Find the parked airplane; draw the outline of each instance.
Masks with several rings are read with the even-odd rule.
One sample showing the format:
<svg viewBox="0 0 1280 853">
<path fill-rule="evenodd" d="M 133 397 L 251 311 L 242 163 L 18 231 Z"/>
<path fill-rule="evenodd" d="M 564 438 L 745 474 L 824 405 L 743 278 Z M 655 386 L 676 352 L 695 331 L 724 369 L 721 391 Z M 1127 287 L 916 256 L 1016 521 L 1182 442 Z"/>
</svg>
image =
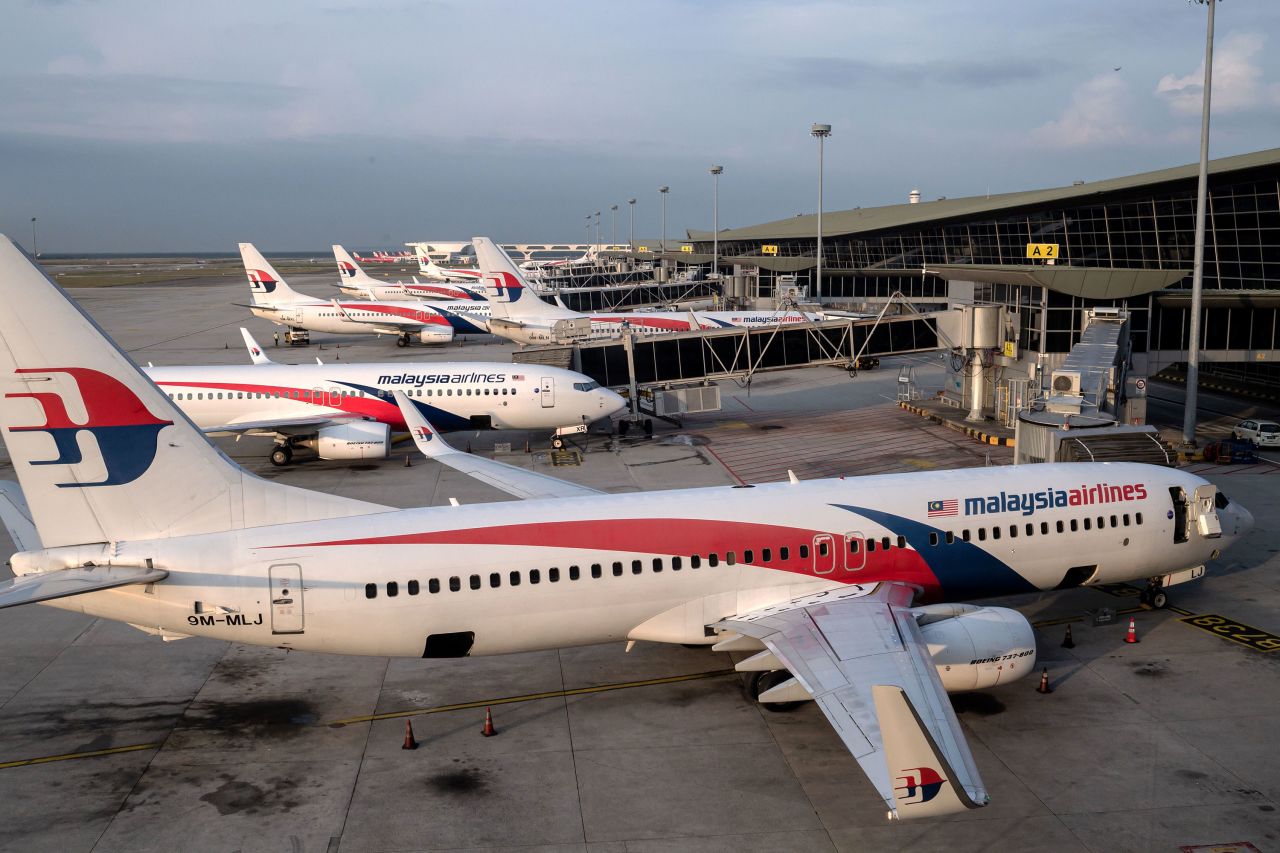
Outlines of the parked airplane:
<svg viewBox="0 0 1280 853">
<path fill-rule="evenodd" d="M 420 282 L 415 278 L 409 282 L 390 282 L 380 281 L 369 276 L 341 245 L 332 245 L 340 276 L 340 282 L 336 285 L 343 293 L 354 297 L 376 301 L 408 299 L 419 299 L 425 301 L 485 301 L 486 297 L 476 290 L 443 282 Z"/>
<path fill-rule="evenodd" d="M 0 427 L 21 488 L 5 487 L 0 515 L 23 550 L 9 559 L 17 578 L 0 585 L 0 607 L 36 602 L 118 621 L 170 638 L 198 635 L 251 644 L 336 653 L 430 657 L 494 654 L 624 640 L 710 644 L 722 650 L 761 650 L 739 666 L 766 673 L 753 681 L 761 701 L 815 698 L 895 818 L 926 817 L 984 805 L 988 795 L 946 694 L 999 684 L 1030 671 L 1035 657 L 1034 632 L 1017 611 L 963 603 L 979 598 L 1150 578 L 1157 587 L 1191 578 L 1252 526 L 1252 516 L 1206 481 L 1182 470 L 1123 463 L 1046 464 L 630 494 L 601 494 L 573 484 L 527 501 L 404 510 L 300 489 L 248 475 L 210 445 L 198 429 L 11 240 L 0 243 L 0 380 Z M 439 440 L 403 394 L 397 401 L 423 445 Z"/>
<path fill-rule="evenodd" d="M 383 251 L 375 251 L 372 255 L 361 257 L 357 252 L 355 257 L 360 260 L 368 262 L 385 263 L 398 263 L 410 261 L 411 257 L 408 252 L 396 253 L 394 254 Z"/>
<path fill-rule="evenodd" d="M 482 273 L 476 268 L 444 268 L 438 265 L 429 255 L 424 247 L 418 246 L 415 251 L 419 267 L 419 273 L 427 279 L 432 281 L 475 282 L 482 278 Z"/>
<path fill-rule="evenodd" d="M 488 332 L 487 320 L 490 309 L 488 301 L 435 303 L 416 301 L 372 302 L 364 301 L 321 300 L 294 291 L 251 243 L 241 243 L 240 249 L 250 285 L 252 304 L 246 305 L 254 315 L 289 328 L 343 334 L 396 334 L 397 346 L 406 347 L 415 336 L 423 344 L 446 343 L 452 341 L 455 333 L 483 334 Z"/>
<path fill-rule="evenodd" d="M 647 335 L 720 328 L 773 326 L 812 322 L 822 319 L 821 315 L 797 311 L 713 311 L 606 313 L 585 315 L 558 304 L 551 304 L 542 300 L 519 269 L 500 247 L 487 238 L 475 237 L 473 241 L 480 267 L 485 272 L 486 292 L 492 308 L 488 326 L 491 332 L 522 344 L 543 344 L 602 337 L 615 337 L 626 328 Z"/>
<path fill-rule="evenodd" d="M 324 364 L 277 364 L 264 355 L 248 331 L 241 328 L 253 365 L 149 366 L 144 371 L 203 432 L 212 435 L 257 435 L 273 437 L 275 445 L 269 457 L 276 466 L 288 465 L 300 448 L 313 452 L 322 460 L 384 458 L 390 449 L 391 432 L 407 429 L 391 393 L 402 390 L 418 408 L 444 429 L 553 429 L 552 446 L 561 447 L 565 435 L 585 432 L 591 422 L 614 415 L 627 406 L 623 398 L 581 374 L 551 366 L 484 362 Z"/>
</svg>

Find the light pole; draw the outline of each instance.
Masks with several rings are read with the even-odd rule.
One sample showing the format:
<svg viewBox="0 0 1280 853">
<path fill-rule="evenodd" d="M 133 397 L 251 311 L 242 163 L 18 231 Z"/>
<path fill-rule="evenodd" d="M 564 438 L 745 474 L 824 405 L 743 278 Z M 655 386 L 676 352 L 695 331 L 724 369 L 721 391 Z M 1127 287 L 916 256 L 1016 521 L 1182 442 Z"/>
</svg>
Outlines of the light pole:
<svg viewBox="0 0 1280 853">
<path fill-rule="evenodd" d="M 617 245 L 617 228 L 616 217 L 619 206 L 618 204 L 614 204 L 609 208 L 611 209 L 612 225 L 612 234 L 611 241 L 612 245 Z"/>
<path fill-rule="evenodd" d="M 816 263 L 815 298 L 821 299 L 823 292 L 822 281 L 823 259 L 823 229 L 822 225 L 823 207 L 823 178 L 824 156 L 824 143 L 831 133 L 831 126 L 827 124 L 814 123 L 811 127 L 811 135 L 818 139 L 819 155 L 819 166 Z"/>
<path fill-rule="evenodd" d="M 585 217 L 586 221 L 586 237 L 585 242 L 587 247 L 586 252 L 586 257 L 591 258 L 591 222 L 592 216 L 589 214 Z"/>
<path fill-rule="evenodd" d="M 31 221 L 33 240 L 33 250 L 32 254 L 33 258 L 38 259 L 39 257 L 37 237 L 36 229 L 37 217 L 31 217 L 30 223 Z"/>
<path fill-rule="evenodd" d="M 1201 138 L 1195 226 L 1192 295 L 1190 314 L 1183 438 L 1185 444 L 1194 446 L 1197 416 L 1197 407 L 1200 319 L 1202 302 L 1203 261 L 1205 237 L 1205 213 L 1207 197 L 1207 183 L 1212 57 L 1215 0 L 1194 0 L 1207 5 L 1207 26 L 1202 107 Z"/>
<path fill-rule="evenodd" d="M 630 198 L 628 202 L 630 213 L 629 245 L 632 252 L 635 252 L 634 227 L 636 198 Z"/>
<path fill-rule="evenodd" d="M 601 239 L 601 227 L 600 225 L 601 211 L 597 210 L 594 214 L 596 227 L 595 236 L 596 236 L 595 245 L 596 256 L 593 260 L 599 261 L 598 257 Z"/>
<path fill-rule="evenodd" d="M 662 199 L 662 208 L 661 251 L 665 255 L 666 220 L 667 216 L 667 195 L 669 191 L 669 187 L 664 185 L 659 188 Z"/>
<path fill-rule="evenodd" d="M 719 165 L 713 165 L 708 169 L 713 178 L 713 254 L 711 270 L 717 280 L 719 278 L 718 263 L 718 178 L 723 172 L 723 167 Z"/>
</svg>

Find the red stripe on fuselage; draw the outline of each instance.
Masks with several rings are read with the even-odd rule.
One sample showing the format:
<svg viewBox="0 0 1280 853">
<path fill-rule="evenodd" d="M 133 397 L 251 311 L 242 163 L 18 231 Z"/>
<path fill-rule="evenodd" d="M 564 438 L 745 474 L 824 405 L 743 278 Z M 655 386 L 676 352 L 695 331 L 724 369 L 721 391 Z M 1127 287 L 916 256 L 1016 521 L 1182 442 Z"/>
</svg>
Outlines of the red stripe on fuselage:
<svg viewBox="0 0 1280 853">
<path fill-rule="evenodd" d="M 179 381 L 157 382 L 162 387 L 181 387 L 211 389 L 217 391 L 256 393 L 266 394 L 274 401 L 287 401 L 295 403 L 313 405 L 323 409 L 367 417 L 387 424 L 394 429 L 407 429 L 403 416 L 394 400 L 386 400 L 378 397 L 345 395 L 340 395 L 336 406 L 327 401 L 338 395 L 322 392 L 313 400 L 312 390 L 285 386 L 274 386 L 255 384 Z M 295 391 L 299 393 L 298 399 L 288 395 Z M 278 391 L 280 398 L 274 397 Z"/>
<path fill-rule="evenodd" d="M 842 534 L 761 523 L 660 518 L 656 519 L 615 519 L 529 523 L 278 545 L 270 548 L 406 545 L 466 545 L 563 548 L 594 552 L 623 552 L 680 556 L 718 554 L 721 569 L 727 554 L 732 551 L 741 566 L 746 549 L 754 552 L 751 566 L 812 576 L 818 579 L 847 583 L 899 581 L 920 586 L 930 595 L 940 592 L 940 585 L 921 553 L 913 549 L 897 547 L 866 553 L 866 543 L 860 540 L 856 557 L 865 561 L 859 569 L 845 569 L 848 547 Z M 818 558 L 814 537 L 830 534 L 834 554 Z M 829 572 L 817 572 L 814 563 L 834 566 Z M 800 545 L 808 546 L 809 558 L 799 558 Z M 789 559 L 782 561 L 780 548 L 789 549 Z M 770 560 L 763 560 L 763 549 L 771 549 Z"/>
<path fill-rule="evenodd" d="M 358 311 L 401 317 L 427 324 L 443 325 L 447 326 L 451 325 L 446 317 L 432 310 L 417 308 L 404 307 L 391 304 L 364 301 L 358 303 L 344 304 L 340 306 L 349 312 Z"/>
</svg>

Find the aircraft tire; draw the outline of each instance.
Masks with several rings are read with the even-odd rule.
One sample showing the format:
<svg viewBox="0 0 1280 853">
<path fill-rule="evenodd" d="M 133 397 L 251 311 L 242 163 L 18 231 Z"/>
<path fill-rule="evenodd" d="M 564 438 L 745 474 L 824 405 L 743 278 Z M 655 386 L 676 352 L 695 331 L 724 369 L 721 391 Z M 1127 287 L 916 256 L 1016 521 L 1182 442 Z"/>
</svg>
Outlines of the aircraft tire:
<svg viewBox="0 0 1280 853">
<path fill-rule="evenodd" d="M 551 444 L 552 448 L 558 450 L 563 448 L 565 443 L 563 438 L 559 436 L 554 436 L 551 440 Z"/>
<path fill-rule="evenodd" d="M 751 698 L 758 702 L 759 696 L 766 691 L 792 678 L 792 674 L 786 669 L 753 673 L 747 685 L 748 692 Z M 799 707 L 803 702 L 777 702 L 775 703 L 758 703 L 767 710 L 777 713 L 790 711 Z"/>
<path fill-rule="evenodd" d="M 287 466 L 291 463 L 293 454 L 291 449 L 286 445 L 277 445 L 272 451 L 270 455 L 270 460 L 273 465 L 279 467 Z"/>
</svg>

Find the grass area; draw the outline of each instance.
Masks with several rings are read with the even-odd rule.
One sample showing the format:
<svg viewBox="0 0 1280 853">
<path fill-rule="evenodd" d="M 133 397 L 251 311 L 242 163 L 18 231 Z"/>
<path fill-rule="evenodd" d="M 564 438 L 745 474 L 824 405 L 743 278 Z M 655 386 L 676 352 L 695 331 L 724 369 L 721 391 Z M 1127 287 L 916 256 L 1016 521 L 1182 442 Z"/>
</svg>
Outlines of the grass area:
<svg viewBox="0 0 1280 853">
<path fill-rule="evenodd" d="M 69 259 L 41 260 L 41 267 L 63 287 L 90 288 L 139 285 L 156 285 L 210 281 L 243 280 L 244 269 L 239 259 L 157 258 L 140 257 L 125 259 Z M 336 271 L 329 259 L 285 258 L 270 261 L 274 268 L 284 277 L 301 274 L 333 273 L 336 281 Z M 376 278 L 408 276 L 416 272 L 416 263 L 387 265 L 379 264 L 367 272 Z"/>
</svg>

